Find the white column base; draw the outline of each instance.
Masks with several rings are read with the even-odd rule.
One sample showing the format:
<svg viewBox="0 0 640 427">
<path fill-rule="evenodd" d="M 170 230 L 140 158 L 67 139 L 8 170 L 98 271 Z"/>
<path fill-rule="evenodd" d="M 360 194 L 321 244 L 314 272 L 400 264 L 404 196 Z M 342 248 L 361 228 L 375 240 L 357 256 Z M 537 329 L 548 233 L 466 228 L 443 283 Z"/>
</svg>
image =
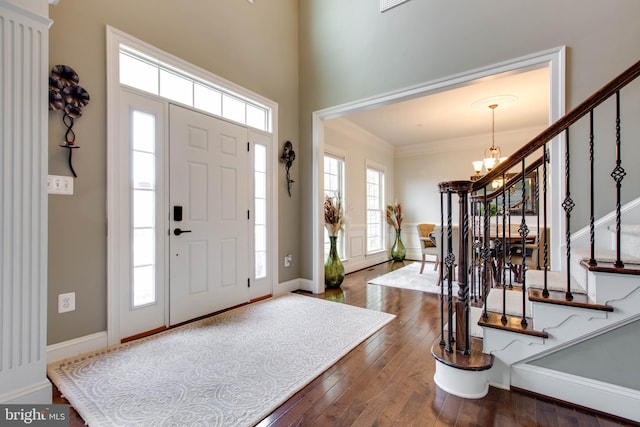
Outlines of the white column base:
<svg viewBox="0 0 640 427">
<path fill-rule="evenodd" d="M 434 377 L 434 381 L 438 387 L 447 392 L 456 396 L 469 399 L 476 399 L 484 397 L 488 392 L 489 384 L 487 378 L 488 370 L 477 371 L 455 368 L 441 362 L 436 359 L 436 365 Z"/>
</svg>

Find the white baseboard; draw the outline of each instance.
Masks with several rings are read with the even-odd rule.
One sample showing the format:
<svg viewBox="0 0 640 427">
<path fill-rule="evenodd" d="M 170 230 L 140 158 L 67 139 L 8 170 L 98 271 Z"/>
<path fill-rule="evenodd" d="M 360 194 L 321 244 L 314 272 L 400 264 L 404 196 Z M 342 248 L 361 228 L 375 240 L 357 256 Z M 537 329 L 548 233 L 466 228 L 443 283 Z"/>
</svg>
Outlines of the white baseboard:
<svg viewBox="0 0 640 427">
<path fill-rule="evenodd" d="M 102 349 L 108 347 L 107 335 L 107 331 L 92 334 L 67 341 L 47 346 L 47 362 L 50 363 L 85 353 Z"/>
<path fill-rule="evenodd" d="M 274 291 L 274 295 L 279 295 L 290 292 L 298 290 L 311 290 L 311 286 L 304 283 L 305 279 L 298 278 L 286 282 L 278 283 Z M 308 282 L 311 283 L 311 281 Z"/>
<path fill-rule="evenodd" d="M 52 383 L 46 378 L 43 380 L 23 388 L 10 391 L 12 392 L 0 395 L 0 404 L 52 404 Z"/>
<path fill-rule="evenodd" d="M 640 391 L 627 388 L 587 378 L 577 376 L 536 366 L 524 364 L 511 366 L 511 386 L 519 388 L 602 412 L 610 414 L 640 423 L 640 413 L 637 409 L 640 405 Z"/>
</svg>

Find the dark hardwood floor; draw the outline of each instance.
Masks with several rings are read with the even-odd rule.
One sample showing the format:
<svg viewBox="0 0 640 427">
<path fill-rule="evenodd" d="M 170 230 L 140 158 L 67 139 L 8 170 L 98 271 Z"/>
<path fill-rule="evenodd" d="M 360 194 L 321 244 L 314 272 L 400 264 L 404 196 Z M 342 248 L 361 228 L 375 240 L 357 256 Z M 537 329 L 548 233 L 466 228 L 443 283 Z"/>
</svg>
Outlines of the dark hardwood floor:
<svg viewBox="0 0 640 427">
<path fill-rule="evenodd" d="M 370 279 L 402 266 L 401 263 L 387 263 L 347 275 L 340 289 L 328 291 L 322 295 L 308 295 L 394 314 L 396 318 L 370 337 L 264 419 L 258 426 L 526 426 L 598 426 L 631 425 L 602 415 L 516 391 L 508 391 L 492 388 L 485 398 L 473 400 L 462 399 L 440 390 L 433 382 L 435 364 L 430 352 L 431 345 L 439 336 L 440 331 L 438 295 L 403 289 L 367 284 Z M 72 410 L 71 427 L 84 425 L 82 419 Z M 57 403 L 66 403 L 55 388 L 53 400 Z"/>
</svg>

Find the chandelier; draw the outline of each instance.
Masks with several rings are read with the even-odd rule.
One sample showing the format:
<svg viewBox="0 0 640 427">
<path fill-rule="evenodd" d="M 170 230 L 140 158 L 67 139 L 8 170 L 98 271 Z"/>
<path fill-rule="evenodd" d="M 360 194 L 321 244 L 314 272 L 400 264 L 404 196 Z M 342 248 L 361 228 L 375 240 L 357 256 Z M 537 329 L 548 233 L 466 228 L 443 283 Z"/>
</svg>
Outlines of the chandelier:
<svg viewBox="0 0 640 427">
<path fill-rule="evenodd" d="M 502 155 L 501 148 L 495 145 L 495 110 L 498 106 L 497 102 L 488 106 L 492 112 L 492 122 L 491 145 L 484 152 L 484 156 L 483 160 L 478 160 L 472 162 L 475 173 L 475 176 L 471 178 L 475 180 L 480 179 L 483 166 L 489 172 L 502 161 L 505 159 Z"/>
</svg>

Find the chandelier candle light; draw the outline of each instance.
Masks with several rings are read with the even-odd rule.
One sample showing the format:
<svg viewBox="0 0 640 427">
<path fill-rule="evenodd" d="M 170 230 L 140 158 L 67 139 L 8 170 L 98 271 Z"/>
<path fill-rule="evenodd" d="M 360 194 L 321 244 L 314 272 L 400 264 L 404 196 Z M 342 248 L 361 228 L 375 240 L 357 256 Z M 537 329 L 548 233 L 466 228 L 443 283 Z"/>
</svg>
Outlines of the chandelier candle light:
<svg viewBox="0 0 640 427">
<path fill-rule="evenodd" d="M 498 106 L 496 102 L 488 106 L 492 112 L 492 118 L 491 147 L 488 147 L 484 152 L 484 159 L 472 162 L 475 173 L 471 180 L 476 180 L 481 177 L 481 175 L 483 165 L 487 172 L 490 172 L 493 168 L 506 159 L 502 154 L 500 147 L 495 145 L 495 110 Z"/>
</svg>

